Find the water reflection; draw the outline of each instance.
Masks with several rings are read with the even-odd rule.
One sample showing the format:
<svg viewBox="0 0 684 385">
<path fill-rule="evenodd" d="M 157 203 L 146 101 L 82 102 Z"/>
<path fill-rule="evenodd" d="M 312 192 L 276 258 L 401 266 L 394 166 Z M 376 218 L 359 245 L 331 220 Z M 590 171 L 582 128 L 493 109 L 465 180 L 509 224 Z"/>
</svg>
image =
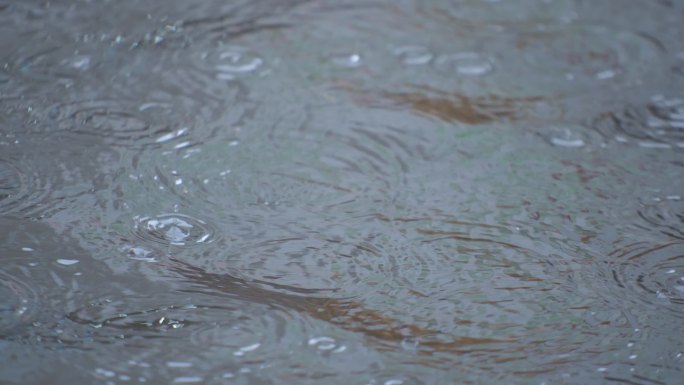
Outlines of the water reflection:
<svg viewBox="0 0 684 385">
<path fill-rule="evenodd" d="M 466 124 L 486 124 L 498 122 L 507 122 L 521 120 L 535 120 L 550 119 L 555 116 L 538 115 L 539 106 L 554 103 L 542 97 L 509 97 L 493 95 L 470 97 L 459 94 L 452 94 L 427 87 L 419 87 L 417 92 L 387 92 L 383 96 L 397 103 L 401 106 L 404 105 L 423 114 L 450 122 L 458 122 Z"/>
</svg>

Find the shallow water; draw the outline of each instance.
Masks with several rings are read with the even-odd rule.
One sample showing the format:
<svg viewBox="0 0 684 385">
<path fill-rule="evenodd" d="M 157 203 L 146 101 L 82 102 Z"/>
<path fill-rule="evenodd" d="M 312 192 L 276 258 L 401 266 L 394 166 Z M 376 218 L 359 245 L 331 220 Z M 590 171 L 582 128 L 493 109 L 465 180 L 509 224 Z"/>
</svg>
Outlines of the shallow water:
<svg viewBox="0 0 684 385">
<path fill-rule="evenodd" d="M 681 384 L 684 377 L 684 20 L 684 2 L 620 0 L 430 1 L 253 0 L 249 1 L 0 1 L 0 384 L 123 384 L 127 383 L 286 384 Z"/>
</svg>

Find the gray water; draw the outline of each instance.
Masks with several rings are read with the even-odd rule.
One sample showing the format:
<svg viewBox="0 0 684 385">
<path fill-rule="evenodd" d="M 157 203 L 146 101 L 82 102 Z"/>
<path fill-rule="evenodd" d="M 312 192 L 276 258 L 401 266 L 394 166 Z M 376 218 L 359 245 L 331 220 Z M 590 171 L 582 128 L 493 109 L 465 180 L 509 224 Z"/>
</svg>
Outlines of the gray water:
<svg viewBox="0 0 684 385">
<path fill-rule="evenodd" d="M 260 0 L 228 1 L 0 0 L 0 383 L 5 384 L 629 384 L 684 384 L 684 1 L 477 0 Z"/>
</svg>

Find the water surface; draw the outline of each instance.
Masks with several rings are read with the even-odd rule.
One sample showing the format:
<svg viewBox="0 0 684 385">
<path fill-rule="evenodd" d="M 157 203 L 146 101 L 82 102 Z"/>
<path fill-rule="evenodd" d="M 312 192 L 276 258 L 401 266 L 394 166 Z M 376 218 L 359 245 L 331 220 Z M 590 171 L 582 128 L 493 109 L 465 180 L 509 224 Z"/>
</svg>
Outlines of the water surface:
<svg viewBox="0 0 684 385">
<path fill-rule="evenodd" d="M 188 384 L 680 384 L 684 375 L 684 25 L 684 3 L 677 1 L 610 0 L 598 3 L 578 0 L 338 1 L 314 0 L 204 1 L 0 1 L 0 384 Z"/>
</svg>

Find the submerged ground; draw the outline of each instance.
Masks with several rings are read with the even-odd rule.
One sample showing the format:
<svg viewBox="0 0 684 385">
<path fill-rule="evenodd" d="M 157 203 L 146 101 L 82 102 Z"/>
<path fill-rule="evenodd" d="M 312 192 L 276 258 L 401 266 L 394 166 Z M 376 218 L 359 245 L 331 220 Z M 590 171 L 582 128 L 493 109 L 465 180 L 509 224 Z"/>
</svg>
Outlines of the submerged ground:
<svg viewBox="0 0 684 385">
<path fill-rule="evenodd" d="M 302 0 L 218 1 L 0 0 L 0 384 L 499 384 L 683 384 L 684 367 L 684 2 L 674 0 L 374 1 Z"/>
</svg>

